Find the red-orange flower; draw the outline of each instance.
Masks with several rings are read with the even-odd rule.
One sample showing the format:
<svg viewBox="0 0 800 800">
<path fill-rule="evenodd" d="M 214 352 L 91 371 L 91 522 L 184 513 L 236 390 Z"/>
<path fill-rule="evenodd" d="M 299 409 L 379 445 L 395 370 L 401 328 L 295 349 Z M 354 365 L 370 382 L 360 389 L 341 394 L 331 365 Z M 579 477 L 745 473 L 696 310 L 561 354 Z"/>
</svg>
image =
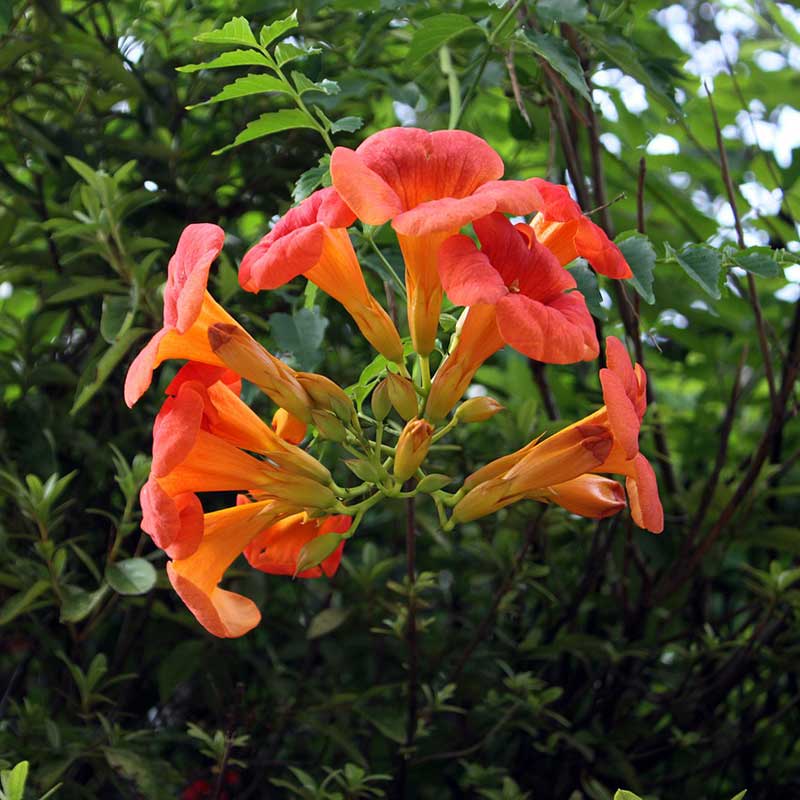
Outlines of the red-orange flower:
<svg viewBox="0 0 800 800">
<path fill-rule="evenodd" d="M 536 207 L 539 213 L 535 216 L 531 223 L 537 237 L 558 259 L 561 264 L 565 265 L 580 256 L 588 260 L 597 272 L 612 278 L 620 279 L 633 277 L 630 268 L 618 247 L 611 241 L 603 230 L 582 213 L 580 206 L 572 199 L 566 186 L 554 184 L 535 177 L 532 181 L 542 197 L 542 203 Z"/>
<path fill-rule="evenodd" d="M 491 462 L 468 477 L 463 486 L 469 491 L 456 506 L 453 517 L 458 523 L 491 513 L 520 499 L 535 499 L 547 502 L 556 502 L 568 509 L 589 516 L 605 516 L 620 507 L 619 491 L 609 483 L 598 481 L 585 473 L 608 473 L 625 475 L 627 492 L 633 520 L 638 526 L 655 533 L 663 531 L 663 514 L 655 475 L 649 462 L 639 451 L 638 437 L 646 405 L 646 374 L 640 365 L 633 366 L 623 344 L 616 338 L 608 337 L 606 345 L 608 367 L 600 372 L 605 405 L 591 415 L 546 439 L 533 441 L 520 450 Z"/>
<path fill-rule="evenodd" d="M 458 130 L 430 132 L 413 128 L 391 128 L 368 137 L 355 151 L 341 147 L 335 148 L 331 160 L 332 183 L 343 199 L 362 221 L 372 225 L 379 225 L 391 220 L 405 260 L 409 326 L 415 349 L 425 356 L 434 349 L 442 296 L 437 264 L 438 250 L 442 243 L 471 221 L 496 211 L 514 214 L 529 213 L 541 205 L 542 199 L 535 185 L 529 181 L 500 181 L 504 171 L 502 160 L 485 141 L 467 132 Z"/>
<path fill-rule="evenodd" d="M 435 375 L 425 413 L 435 420 L 444 417 L 462 395 L 474 374 L 483 361 L 506 344 L 537 360 L 549 363 L 568 363 L 596 358 L 599 350 L 593 322 L 582 294 L 574 290 L 577 284 L 546 247 L 541 245 L 530 227 L 522 223 L 515 226 L 501 214 L 495 213 L 472 223 L 482 246 L 480 251 L 468 236 L 458 235 L 447 240 L 440 249 L 439 268 L 443 286 L 450 299 L 458 305 L 469 306 L 469 310 L 460 324 L 458 343 Z"/>
<path fill-rule="evenodd" d="M 192 224 L 184 230 L 168 267 L 168 277 L 164 293 L 163 328 L 155 334 L 133 361 L 127 373 L 124 394 L 128 407 L 134 405 L 150 385 L 154 369 L 166 359 L 185 359 L 225 369 L 230 354 L 213 347 L 208 333 L 220 328 L 237 333 L 236 347 L 258 350 L 260 382 L 256 382 L 276 403 L 301 415 L 307 412 L 310 400 L 295 379 L 291 369 L 258 345 L 212 297 L 206 289 L 210 266 L 222 248 L 225 233 L 218 226 L 210 224 Z"/>
<path fill-rule="evenodd" d="M 390 361 L 403 361 L 403 348 L 398 332 L 388 315 L 368 290 L 358 261 L 346 229 L 355 219 L 355 215 L 342 201 L 334 188 L 330 187 L 316 192 L 286 214 L 264 238 L 246 253 L 240 267 L 239 280 L 243 288 L 252 292 L 278 288 L 301 273 L 345 307 L 369 342 Z"/>
</svg>

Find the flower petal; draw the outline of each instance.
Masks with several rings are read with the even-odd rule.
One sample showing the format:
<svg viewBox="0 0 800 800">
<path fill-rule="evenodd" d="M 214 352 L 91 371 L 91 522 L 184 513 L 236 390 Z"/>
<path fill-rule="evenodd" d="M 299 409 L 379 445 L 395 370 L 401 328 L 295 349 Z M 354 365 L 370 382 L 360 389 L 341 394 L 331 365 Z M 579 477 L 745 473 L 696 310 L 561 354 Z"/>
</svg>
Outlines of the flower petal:
<svg viewBox="0 0 800 800">
<path fill-rule="evenodd" d="M 606 406 L 609 420 L 613 433 L 623 450 L 627 459 L 633 459 L 639 451 L 638 439 L 641 425 L 641 420 L 626 391 L 625 385 L 616 372 L 605 368 L 600 370 L 600 378 L 604 402 Z"/>
<path fill-rule="evenodd" d="M 496 203 L 491 196 L 476 194 L 462 198 L 447 197 L 420 203 L 395 217 L 392 226 L 398 234 L 416 237 L 439 232 L 456 232 L 469 223 L 494 211 Z"/>
<path fill-rule="evenodd" d="M 517 215 L 527 215 L 542 207 L 544 201 L 540 191 L 533 180 L 496 180 L 487 182 L 476 190 L 475 195 L 491 197 L 495 202 L 495 210 L 506 214 Z"/>
<path fill-rule="evenodd" d="M 290 232 L 278 238 L 266 237 L 247 252 L 242 260 L 239 271 L 239 281 L 241 286 L 248 291 L 255 292 L 277 288 L 310 269 L 318 262 L 322 254 L 325 237 L 325 228 L 320 222 Z"/>
<path fill-rule="evenodd" d="M 541 498 L 551 501 L 575 514 L 594 519 L 601 519 L 616 514 L 626 506 L 625 493 L 620 483 L 611 479 L 591 474 L 585 474 L 573 479 L 550 487 L 551 493 Z"/>
<path fill-rule="evenodd" d="M 608 237 L 604 230 L 585 217 L 579 220 L 574 239 L 575 248 L 578 254 L 587 259 L 597 272 L 615 279 L 631 278 L 633 274 L 623 255 L 617 246 Z"/>
<path fill-rule="evenodd" d="M 507 343 L 529 357 L 547 363 L 567 364 L 582 360 L 591 360 L 597 356 L 598 349 L 593 325 L 582 295 L 576 291 L 556 299 L 552 303 L 545 305 L 522 294 L 509 294 L 497 303 L 497 323 L 501 334 Z"/>
<path fill-rule="evenodd" d="M 174 327 L 181 333 L 185 333 L 197 318 L 200 312 L 206 290 L 210 266 L 219 254 L 223 245 L 225 234 L 219 226 L 206 223 L 188 225 L 182 233 L 175 252 L 169 263 L 167 281 L 164 294 L 164 326 Z"/>
<path fill-rule="evenodd" d="M 170 496 L 162 489 L 157 480 L 151 477 L 141 490 L 140 501 L 143 513 L 141 528 L 151 536 L 156 546 L 167 551 L 171 558 L 186 558 L 196 550 L 203 535 L 203 511 L 200 501 L 194 493 L 188 492 Z"/>
<path fill-rule="evenodd" d="M 371 225 L 381 225 L 403 210 L 401 200 L 385 180 L 368 166 L 357 152 L 343 147 L 336 147 L 332 153 L 330 167 L 333 184 L 346 204 L 364 222 Z"/>
<path fill-rule="evenodd" d="M 484 253 L 478 250 L 473 241 L 468 236 L 458 235 L 447 239 L 439 251 L 439 273 L 443 288 L 452 302 L 461 306 L 470 306 L 478 304 L 493 304 L 508 293 L 502 278 Z"/>
<path fill-rule="evenodd" d="M 163 477 L 185 460 L 194 445 L 202 423 L 205 404 L 203 395 L 194 388 L 200 386 L 195 383 L 183 383 L 176 397 L 168 397 L 156 418 L 153 430 L 153 456 L 151 474 L 155 477 Z"/>
<path fill-rule="evenodd" d="M 631 512 L 634 522 L 640 527 L 655 533 L 662 533 L 664 526 L 663 508 L 659 497 L 656 477 L 652 467 L 647 459 L 639 452 L 634 461 L 636 476 L 626 478 L 626 486 L 631 507 Z"/>
</svg>

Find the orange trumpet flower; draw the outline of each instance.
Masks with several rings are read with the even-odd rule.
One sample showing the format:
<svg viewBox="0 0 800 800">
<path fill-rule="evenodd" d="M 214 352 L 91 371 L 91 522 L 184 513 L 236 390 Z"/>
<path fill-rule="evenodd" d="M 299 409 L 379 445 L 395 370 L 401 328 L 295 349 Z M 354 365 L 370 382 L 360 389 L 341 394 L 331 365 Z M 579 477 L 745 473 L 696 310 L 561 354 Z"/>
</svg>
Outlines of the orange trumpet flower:
<svg viewBox="0 0 800 800">
<path fill-rule="evenodd" d="M 534 359 L 548 363 L 568 363 L 596 358 L 599 350 L 593 322 L 582 294 L 576 290 L 575 280 L 537 239 L 532 229 L 526 224 L 513 225 L 503 214 L 495 213 L 472 223 L 482 247 L 480 251 L 468 236 L 458 235 L 447 240 L 440 249 L 439 266 L 443 287 L 452 301 L 470 308 L 459 325 L 456 346 L 436 373 L 426 407 L 426 414 L 433 419 L 443 418 L 459 399 L 484 360 L 507 344 Z"/>
<path fill-rule="evenodd" d="M 261 241 L 248 251 L 240 265 L 239 280 L 243 288 L 252 292 L 278 288 L 301 273 L 346 308 L 367 340 L 388 360 L 403 362 L 403 347 L 398 333 L 391 319 L 369 291 L 346 229 L 354 222 L 355 216 L 343 202 L 333 187 L 316 191 L 298 206 L 290 210 Z"/>
<path fill-rule="evenodd" d="M 531 181 L 499 181 L 505 169 L 499 155 L 483 140 L 473 134 L 457 130 L 430 132 L 414 128 L 391 128 L 368 137 L 355 151 L 337 146 L 331 157 L 332 183 L 345 202 L 363 222 L 380 226 L 391 219 L 405 261 L 409 324 L 415 348 L 421 355 L 428 355 L 434 348 L 442 297 L 438 266 L 438 254 L 441 244 L 471 221 L 496 211 L 513 214 L 528 214 L 544 202 Z"/>
<path fill-rule="evenodd" d="M 620 250 L 608 237 L 602 229 L 583 214 L 579 205 L 572 199 L 566 186 L 554 184 L 535 177 L 532 181 L 544 201 L 537 208 L 538 212 L 531 224 L 540 242 L 554 254 L 563 266 L 580 256 L 587 259 L 597 272 L 612 278 L 621 279 L 632 277 L 632 272 Z"/>
</svg>

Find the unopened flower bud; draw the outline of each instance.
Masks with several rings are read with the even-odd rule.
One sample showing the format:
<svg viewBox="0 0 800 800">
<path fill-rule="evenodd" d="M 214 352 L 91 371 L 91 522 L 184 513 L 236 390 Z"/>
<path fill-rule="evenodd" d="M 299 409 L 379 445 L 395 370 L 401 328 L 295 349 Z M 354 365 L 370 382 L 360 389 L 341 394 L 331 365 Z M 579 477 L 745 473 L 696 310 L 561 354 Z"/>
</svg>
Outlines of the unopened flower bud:
<svg viewBox="0 0 800 800">
<path fill-rule="evenodd" d="M 414 418 L 407 423 L 400 436 L 397 443 L 394 461 L 393 472 L 396 479 L 400 481 L 408 480 L 422 464 L 430 447 L 434 430 L 433 426 L 425 420 Z"/>
<path fill-rule="evenodd" d="M 388 392 L 391 403 L 403 419 L 410 420 L 417 416 L 418 406 L 418 400 L 416 392 L 413 385 L 410 380 L 394 373 L 389 373 L 387 377 L 387 382 Z"/>
<path fill-rule="evenodd" d="M 275 413 L 272 420 L 272 428 L 280 438 L 292 444 L 298 445 L 305 437 L 307 427 L 305 423 L 283 408 L 279 408 Z"/>
<path fill-rule="evenodd" d="M 226 323 L 216 323 L 208 328 L 208 339 L 211 349 L 223 362 L 229 368 L 254 384 L 278 405 L 305 421 L 310 421 L 311 398 L 297 380 L 295 372 L 269 352 L 238 326 Z"/>
<path fill-rule="evenodd" d="M 313 373 L 297 373 L 297 379 L 311 398 L 315 408 L 331 412 L 340 420 L 346 424 L 350 424 L 357 419 L 355 408 L 352 401 L 348 396 L 336 383 L 324 376 Z"/>
<path fill-rule="evenodd" d="M 488 396 L 479 396 L 467 400 L 458 407 L 455 416 L 462 423 L 482 422 L 488 420 L 496 414 L 506 409 L 499 402 Z"/>
<path fill-rule="evenodd" d="M 501 477 L 484 482 L 470 491 L 466 495 L 455 507 L 452 517 L 453 523 L 464 523 L 493 513 L 524 496 L 522 493 L 515 494 L 512 486 Z"/>
<path fill-rule="evenodd" d="M 392 405 L 388 389 L 388 379 L 382 379 L 373 390 L 370 402 L 373 415 L 377 421 L 383 421 L 391 411 Z"/>
<path fill-rule="evenodd" d="M 318 409 L 314 409 L 311 413 L 312 421 L 317 428 L 321 437 L 327 439 L 337 442 L 345 441 L 347 434 L 346 429 L 337 416 L 330 411 Z"/>
<path fill-rule="evenodd" d="M 285 481 L 275 480 L 265 489 L 265 493 L 268 497 L 287 502 L 297 509 L 319 509 L 324 510 L 333 508 L 338 502 L 332 490 L 310 478 L 298 476 L 293 476 Z"/>
</svg>

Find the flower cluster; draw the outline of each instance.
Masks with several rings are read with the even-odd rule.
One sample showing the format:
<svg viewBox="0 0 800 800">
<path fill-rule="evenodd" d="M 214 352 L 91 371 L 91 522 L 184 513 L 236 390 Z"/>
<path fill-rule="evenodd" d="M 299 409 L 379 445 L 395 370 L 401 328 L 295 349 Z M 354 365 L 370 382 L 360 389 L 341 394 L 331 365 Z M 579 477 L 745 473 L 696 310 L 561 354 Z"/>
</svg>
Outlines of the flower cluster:
<svg viewBox="0 0 800 800">
<path fill-rule="evenodd" d="M 133 361 L 125 385 L 125 401 L 132 406 L 150 386 L 154 369 L 168 358 L 186 361 L 166 388 L 166 399 L 154 422 L 152 474 L 141 492 L 142 527 L 169 558 L 167 572 L 174 588 L 202 625 L 217 636 L 238 637 L 257 625 L 261 617 L 253 601 L 219 587 L 224 573 L 241 553 L 258 571 L 306 578 L 335 573 L 346 540 L 353 535 L 366 512 L 380 500 L 423 492 L 432 496 L 445 531 L 526 498 L 560 505 L 573 513 L 598 519 L 614 514 L 626 506 L 626 490 L 605 474 L 623 475 L 635 524 L 654 532 L 663 530 L 663 516 L 653 469 L 639 450 L 638 437 L 646 405 L 646 376 L 617 338 L 606 339 L 606 367 L 599 372 L 605 405 L 582 420 L 479 468 L 455 493 L 444 492 L 442 477 L 423 470 L 430 447 L 458 423 L 487 420 L 503 408 L 489 397 L 469 399 L 454 410 L 482 362 L 506 345 L 542 363 L 565 364 L 596 359 L 600 349 L 587 305 L 565 265 L 582 255 L 597 272 L 618 280 L 632 275 L 620 251 L 572 200 L 566 188 L 539 179 L 503 180 L 503 161 L 486 142 L 464 131 L 429 132 L 407 128 L 386 130 L 369 137 L 355 150 L 337 147 L 331 156 L 331 187 L 319 190 L 285 215 L 243 258 L 239 272 L 240 286 L 251 292 L 275 289 L 301 274 L 343 305 L 367 341 L 385 358 L 388 367 L 372 390 L 372 417 L 359 412 L 348 394 L 324 376 L 296 371 L 265 349 L 219 306 L 207 290 L 209 268 L 222 249 L 224 232 L 213 224 L 187 226 L 169 263 L 162 327 Z M 368 227 L 391 223 L 404 259 L 408 327 L 418 366 L 410 374 L 398 328 L 367 287 L 348 229 L 358 220 Z M 312 439 L 332 439 L 356 458 L 347 463 L 363 483 L 347 488 L 337 486 L 328 468 L 301 446 L 310 428 Z M 446 354 L 436 348 L 443 294 L 464 309 Z M 240 399 L 242 378 L 261 390 L 277 407 L 269 425 Z M 206 513 L 197 494 L 231 492 L 236 504 Z M 439 352 L 443 357 L 432 380 L 429 365 Z M 530 221 L 512 223 L 508 215 Z"/>
</svg>

